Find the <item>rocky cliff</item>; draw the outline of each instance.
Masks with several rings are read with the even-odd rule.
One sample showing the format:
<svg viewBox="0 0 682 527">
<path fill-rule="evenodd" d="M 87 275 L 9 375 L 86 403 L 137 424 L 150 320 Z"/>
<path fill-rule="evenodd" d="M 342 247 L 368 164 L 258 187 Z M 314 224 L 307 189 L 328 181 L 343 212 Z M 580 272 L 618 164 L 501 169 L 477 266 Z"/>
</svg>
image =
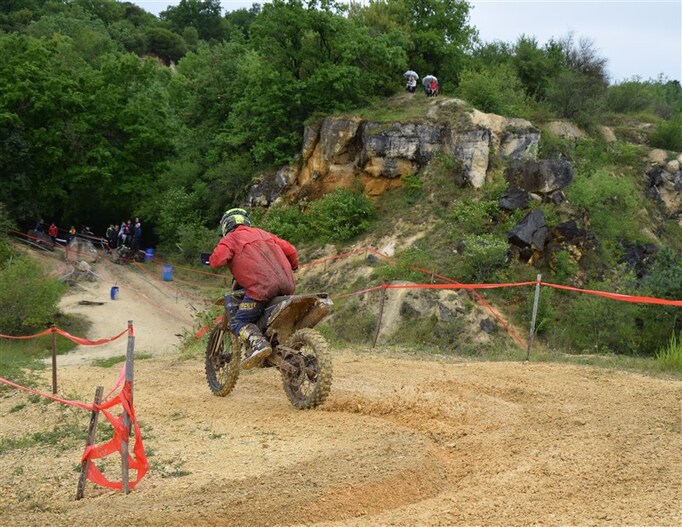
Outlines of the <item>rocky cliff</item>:
<svg viewBox="0 0 682 527">
<path fill-rule="evenodd" d="M 401 186 L 403 176 L 415 174 L 427 166 L 437 154 L 454 160 L 452 177 L 460 184 L 479 188 L 483 186 L 488 172 L 496 156 L 506 160 L 528 160 L 536 158 L 540 139 L 540 130 L 526 120 L 487 114 L 466 107 L 461 100 L 444 98 L 430 100 L 425 117 L 403 121 L 382 121 L 353 117 L 327 117 L 305 128 L 301 158 L 295 165 L 284 167 L 274 174 L 261 178 L 251 189 L 249 200 L 250 206 L 267 206 L 284 196 L 316 198 L 335 188 L 346 188 L 359 182 L 369 197 L 377 196 L 389 189 Z"/>
</svg>

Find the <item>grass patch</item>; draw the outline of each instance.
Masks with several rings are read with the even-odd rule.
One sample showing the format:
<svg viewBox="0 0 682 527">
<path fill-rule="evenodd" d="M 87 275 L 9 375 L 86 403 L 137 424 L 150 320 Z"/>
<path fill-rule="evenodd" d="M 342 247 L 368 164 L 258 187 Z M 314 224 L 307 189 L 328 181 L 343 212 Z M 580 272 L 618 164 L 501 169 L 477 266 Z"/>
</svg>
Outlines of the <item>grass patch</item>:
<svg viewBox="0 0 682 527">
<path fill-rule="evenodd" d="M 75 419 L 55 426 L 52 430 L 43 432 L 38 432 L 19 438 L 0 439 L 0 454 L 14 450 L 31 448 L 37 446 L 58 446 L 62 450 L 68 450 L 78 441 L 83 441 L 87 433 L 87 430 L 82 423 Z"/>
<path fill-rule="evenodd" d="M 668 343 L 669 344 L 657 352 L 656 359 L 661 369 L 676 371 L 682 373 L 682 338 L 673 332 Z"/>
<path fill-rule="evenodd" d="M 122 363 L 126 361 L 126 355 L 119 355 L 117 356 L 111 357 L 103 359 L 98 359 L 93 361 L 93 366 L 105 368 L 111 367 L 117 364 Z M 134 356 L 135 360 L 143 360 L 148 359 L 153 356 L 150 354 L 141 353 Z"/>
</svg>

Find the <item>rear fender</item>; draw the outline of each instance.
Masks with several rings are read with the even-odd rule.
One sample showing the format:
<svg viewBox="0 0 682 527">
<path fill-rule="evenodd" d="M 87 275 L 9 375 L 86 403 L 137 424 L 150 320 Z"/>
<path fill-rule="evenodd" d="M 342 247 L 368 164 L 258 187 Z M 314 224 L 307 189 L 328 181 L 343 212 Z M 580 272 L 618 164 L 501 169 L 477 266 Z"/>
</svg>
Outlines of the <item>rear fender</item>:
<svg viewBox="0 0 682 527">
<path fill-rule="evenodd" d="M 297 295 L 282 297 L 277 297 L 270 302 L 266 308 L 267 326 L 265 333 L 269 339 L 276 337 L 277 342 L 284 343 L 297 330 L 303 328 L 311 328 L 318 324 L 329 312 L 333 303 L 326 293 L 310 295 Z"/>
</svg>

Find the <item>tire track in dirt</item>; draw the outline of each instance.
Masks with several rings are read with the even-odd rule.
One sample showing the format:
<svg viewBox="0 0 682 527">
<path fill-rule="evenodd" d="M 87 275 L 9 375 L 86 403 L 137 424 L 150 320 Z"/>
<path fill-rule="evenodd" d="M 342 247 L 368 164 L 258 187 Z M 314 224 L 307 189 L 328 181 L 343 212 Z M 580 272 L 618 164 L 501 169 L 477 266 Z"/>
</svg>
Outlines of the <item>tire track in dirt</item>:
<svg viewBox="0 0 682 527">
<path fill-rule="evenodd" d="M 158 349 L 135 365 L 135 404 L 152 470 L 129 496 L 88 485 L 84 501 L 73 501 L 88 415 L 52 404 L 35 403 L 22 393 L 0 399 L 0 441 L 18 440 L 74 420 L 83 436 L 66 436 L 59 444 L 0 450 L 0 525 L 10 517 L 12 526 L 96 526 L 115 521 L 148 526 L 314 526 L 318 527 L 446 525 L 450 526 L 619 525 L 646 527 L 681 525 L 682 455 L 679 448 L 682 382 L 590 367 L 532 363 L 473 363 L 385 350 L 333 350 L 334 380 L 329 400 L 315 411 L 296 411 L 286 399 L 278 373 L 269 369 L 243 372 L 233 393 L 224 398 L 213 397 L 205 383 L 201 348 L 180 352 L 174 344 L 177 327 L 162 311 L 143 307 L 149 318 L 135 324 L 138 332 L 148 331 Z M 85 361 L 60 365 L 60 388 L 78 400 L 90 401 L 96 385 L 110 386 L 119 368 L 98 368 Z M 91 331 L 99 337 L 112 332 L 127 315 L 129 305 L 116 301 L 107 305 L 113 312 L 97 320 Z M 141 282 L 134 287 L 182 318 L 184 307 Z M 50 376 L 46 371 L 42 383 L 49 390 Z M 150 346 L 140 337 L 142 353 Z"/>
</svg>

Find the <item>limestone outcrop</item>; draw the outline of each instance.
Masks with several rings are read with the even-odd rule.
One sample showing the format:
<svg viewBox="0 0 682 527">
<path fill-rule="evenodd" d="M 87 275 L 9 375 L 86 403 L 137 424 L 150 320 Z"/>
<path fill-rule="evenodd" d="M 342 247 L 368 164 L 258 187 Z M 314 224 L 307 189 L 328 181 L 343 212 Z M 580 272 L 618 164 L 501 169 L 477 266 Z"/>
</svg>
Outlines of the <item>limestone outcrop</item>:
<svg viewBox="0 0 682 527">
<path fill-rule="evenodd" d="M 466 108 L 462 102 L 455 99 L 441 99 L 432 103 L 426 117 L 410 122 L 380 122 L 354 117 L 327 117 L 305 128 L 301 157 L 297 164 L 260 179 L 252 186 L 249 199 L 250 205 L 266 206 L 276 201 L 280 195 L 316 198 L 336 188 L 347 188 L 359 182 L 369 197 L 378 196 L 387 190 L 403 185 L 402 177 L 416 173 L 425 168 L 438 155 L 452 160 L 455 167 L 452 177 L 462 186 L 482 187 L 495 156 L 511 161 L 536 160 L 541 132 L 526 120 L 487 114 Z"/>
</svg>

